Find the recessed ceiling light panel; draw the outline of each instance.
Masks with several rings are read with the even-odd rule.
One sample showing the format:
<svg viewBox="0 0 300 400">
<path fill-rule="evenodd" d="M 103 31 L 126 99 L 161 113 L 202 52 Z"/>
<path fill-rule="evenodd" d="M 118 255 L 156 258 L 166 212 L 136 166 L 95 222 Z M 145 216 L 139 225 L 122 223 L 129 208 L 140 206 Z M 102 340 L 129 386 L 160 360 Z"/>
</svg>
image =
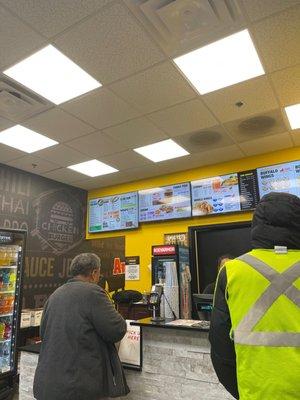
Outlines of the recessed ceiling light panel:
<svg viewBox="0 0 300 400">
<path fill-rule="evenodd" d="M 24 127 L 20 125 L 17 125 L 0 132 L 0 143 L 4 144 L 17 149 L 23 151 L 27 153 L 32 153 L 36 151 L 41 150 L 54 145 L 59 143 L 58 142 L 36 132 Z"/>
<path fill-rule="evenodd" d="M 162 161 L 176 158 L 184 156 L 190 154 L 184 149 L 171 139 L 166 140 L 162 141 L 149 145 L 134 149 L 134 151 L 149 159 L 154 162 L 158 162 Z"/>
<path fill-rule="evenodd" d="M 265 73 L 248 30 L 244 30 L 234 34 L 198 49 L 187 54 L 174 59 L 175 63 L 200 94 L 204 94 L 247 80 L 264 74 Z"/>
<path fill-rule="evenodd" d="M 68 168 L 88 176 L 93 177 L 104 175 L 116 172 L 118 172 L 118 170 L 106 164 L 95 159 L 92 160 L 73 165 L 68 167 Z"/>
<path fill-rule="evenodd" d="M 101 83 L 97 81 L 67 57 L 54 47 L 49 45 L 8 69 L 3 73 L 47 99 L 56 104 L 60 104 L 88 92 L 101 86 Z"/>
<path fill-rule="evenodd" d="M 298 104 L 292 105 L 284 108 L 289 121 L 292 130 L 293 129 L 300 129 L 300 103 Z"/>
</svg>

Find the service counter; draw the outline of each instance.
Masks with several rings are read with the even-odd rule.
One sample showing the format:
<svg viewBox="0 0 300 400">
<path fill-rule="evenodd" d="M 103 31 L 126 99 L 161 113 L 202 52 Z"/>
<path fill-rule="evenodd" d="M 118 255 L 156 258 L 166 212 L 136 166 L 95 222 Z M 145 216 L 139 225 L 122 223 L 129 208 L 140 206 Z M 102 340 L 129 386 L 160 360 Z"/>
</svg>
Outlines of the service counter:
<svg viewBox="0 0 300 400">
<path fill-rule="evenodd" d="M 177 400 L 187 399 L 192 400 L 218 400 L 233 399 L 218 382 L 210 360 L 210 347 L 208 339 L 208 332 L 198 327 L 190 327 L 172 326 L 165 323 L 153 324 L 149 318 L 131 323 L 141 327 L 142 337 L 142 371 L 126 369 L 127 379 L 131 392 L 125 399 L 132 400 L 168 400 L 172 399 Z M 38 359 L 39 345 L 21 347 L 20 376 L 20 400 L 33 400 L 32 387 L 34 374 Z"/>
</svg>

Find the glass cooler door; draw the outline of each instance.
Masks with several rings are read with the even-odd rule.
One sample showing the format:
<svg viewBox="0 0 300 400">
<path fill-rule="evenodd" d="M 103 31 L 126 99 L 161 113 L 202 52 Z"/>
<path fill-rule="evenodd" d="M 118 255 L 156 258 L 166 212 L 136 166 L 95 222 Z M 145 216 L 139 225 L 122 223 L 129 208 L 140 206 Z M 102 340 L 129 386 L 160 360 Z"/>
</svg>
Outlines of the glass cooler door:
<svg viewBox="0 0 300 400">
<path fill-rule="evenodd" d="M 21 279 L 21 275 L 23 268 L 23 255 L 25 239 L 25 232 L 16 231 L 0 230 L 0 379 L 2 374 L 14 374 L 17 368 L 16 347 L 17 332 L 19 323 L 19 317 L 21 309 L 20 299 Z"/>
</svg>

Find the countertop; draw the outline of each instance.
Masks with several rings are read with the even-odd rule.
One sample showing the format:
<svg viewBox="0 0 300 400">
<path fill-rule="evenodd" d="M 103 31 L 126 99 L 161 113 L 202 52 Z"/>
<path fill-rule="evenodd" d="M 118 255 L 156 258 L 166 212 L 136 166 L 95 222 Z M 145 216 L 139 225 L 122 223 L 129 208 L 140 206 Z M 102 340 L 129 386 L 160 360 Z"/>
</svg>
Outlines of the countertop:
<svg viewBox="0 0 300 400">
<path fill-rule="evenodd" d="M 155 322 L 151 321 L 151 318 L 147 318 L 136 321 L 131 321 L 131 325 L 135 326 L 155 328 L 159 328 L 177 330 L 183 330 L 203 332 L 207 332 L 210 330 L 209 329 L 198 326 L 187 326 L 173 325 L 169 325 L 168 322 L 172 322 L 174 320 L 172 319 L 166 319 L 165 321 L 159 322 Z M 18 348 L 19 351 L 23 351 L 31 353 L 39 354 L 40 353 L 41 343 L 36 343 L 38 344 L 33 344 L 21 347 Z M 196 323 L 199 321 L 195 321 Z"/>
<path fill-rule="evenodd" d="M 186 330 L 193 331 L 208 332 L 210 328 L 204 328 L 201 326 L 195 326 L 175 325 L 171 325 L 167 323 L 174 321 L 173 319 L 167 319 L 161 322 L 155 322 L 151 321 L 151 318 L 146 318 L 136 321 L 132 321 L 130 324 L 134 326 L 146 327 L 155 328 L 159 328 L 177 330 Z M 199 323 L 200 321 L 195 320 L 195 323 Z"/>
</svg>

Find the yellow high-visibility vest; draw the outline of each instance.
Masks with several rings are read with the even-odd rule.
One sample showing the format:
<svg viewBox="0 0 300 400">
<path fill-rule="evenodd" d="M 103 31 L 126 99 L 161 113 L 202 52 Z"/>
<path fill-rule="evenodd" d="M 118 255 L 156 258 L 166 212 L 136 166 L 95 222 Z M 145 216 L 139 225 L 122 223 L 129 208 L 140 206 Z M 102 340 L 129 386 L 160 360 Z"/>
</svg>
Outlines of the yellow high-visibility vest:
<svg viewBox="0 0 300 400">
<path fill-rule="evenodd" d="M 229 308 L 232 326 L 231 335 L 235 345 L 237 368 L 237 377 L 240 400 L 300 400 L 300 251 L 289 251 L 283 254 L 279 254 L 272 250 L 257 249 L 225 264 L 227 276 L 227 301 Z"/>
</svg>

